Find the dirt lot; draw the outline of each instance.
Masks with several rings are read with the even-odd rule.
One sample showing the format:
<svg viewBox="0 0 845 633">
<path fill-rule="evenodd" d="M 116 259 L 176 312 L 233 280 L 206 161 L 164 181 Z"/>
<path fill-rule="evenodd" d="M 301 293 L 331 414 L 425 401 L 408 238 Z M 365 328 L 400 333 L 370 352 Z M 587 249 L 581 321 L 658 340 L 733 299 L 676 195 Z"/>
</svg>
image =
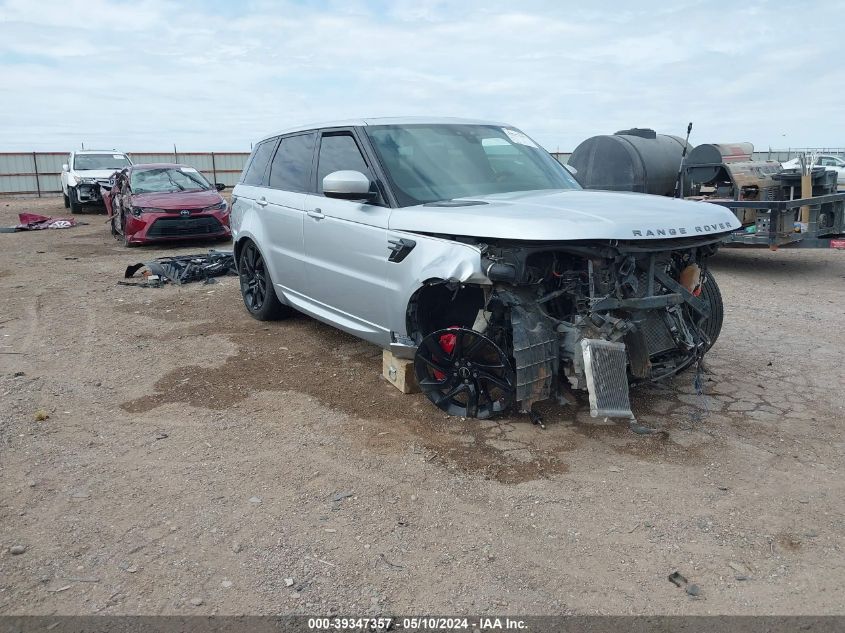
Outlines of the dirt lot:
<svg viewBox="0 0 845 633">
<path fill-rule="evenodd" d="M 845 251 L 726 251 L 713 264 L 728 307 L 723 334 L 709 357 L 705 396 L 696 395 L 689 373 L 667 385 L 635 392 L 634 409 L 644 423 L 666 426 L 666 437 L 637 437 L 624 426 L 593 421 L 585 408 L 548 408 L 545 432 L 518 416 L 494 422 L 449 420 L 419 395 L 403 396 L 380 377 L 380 350 L 305 317 L 265 325 L 246 316 L 234 277 L 217 284 L 149 289 L 116 285 L 126 265 L 168 253 L 201 252 L 207 247 L 125 249 L 112 239 L 101 215 L 85 215 L 86 227 L 0 236 L 0 614 L 332 613 L 693 614 L 845 613 L 845 486 L 843 482 L 845 415 Z M 14 225 L 19 210 L 61 215 L 61 200 L 0 200 L 0 225 Z M 701 589 L 695 598 L 666 580 L 676 569 Z"/>
</svg>

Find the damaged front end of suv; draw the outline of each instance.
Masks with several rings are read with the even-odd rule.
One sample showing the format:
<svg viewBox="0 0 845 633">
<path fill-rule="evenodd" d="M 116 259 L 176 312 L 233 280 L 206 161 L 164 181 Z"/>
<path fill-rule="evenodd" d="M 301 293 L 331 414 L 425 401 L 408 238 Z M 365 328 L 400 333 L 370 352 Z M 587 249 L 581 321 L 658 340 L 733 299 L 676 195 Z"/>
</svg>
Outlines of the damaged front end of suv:
<svg viewBox="0 0 845 633">
<path fill-rule="evenodd" d="M 516 401 L 521 411 L 532 414 L 533 403 L 552 398 L 565 403 L 572 390 L 588 390 L 592 416 L 634 418 L 628 395 L 629 384 L 661 380 L 697 363 L 714 342 L 721 328 L 722 306 L 719 290 L 706 264 L 718 247 L 718 236 L 654 241 L 581 241 L 550 243 L 495 241 L 479 243 L 483 270 L 490 285 L 444 284 L 452 300 L 433 308 L 457 322 L 420 337 L 420 327 L 425 328 L 425 308 L 414 304 L 409 318 L 420 342 L 414 363 L 419 384 L 433 402 L 449 414 L 485 418 L 507 410 Z"/>
</svg>

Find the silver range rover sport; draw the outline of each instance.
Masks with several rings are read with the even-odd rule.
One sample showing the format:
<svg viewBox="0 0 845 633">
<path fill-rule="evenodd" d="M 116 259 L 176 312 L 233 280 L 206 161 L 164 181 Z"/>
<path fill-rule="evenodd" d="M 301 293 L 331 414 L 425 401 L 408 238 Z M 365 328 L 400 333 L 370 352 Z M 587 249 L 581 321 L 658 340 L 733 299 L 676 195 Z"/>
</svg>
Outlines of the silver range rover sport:
<svg viewBox="0 0 845 633">
<path fill-rule="evenodd" d="M 412 359 L 420 388 L 437 407 L 455 416 L 487 418 L 516 407 L 532 416 L 532 403 L 552 398 L 564 403 L 574 390 L 587 390 L 592 415 L 633 419 L 628 393 L 629 385 L 666 378 L 696 364 L 719 336 L 723 313 L 720 292 L 706 265 L 725 235 L 740 226 L 733 213 L 719 206 L 647 195 L 582 190 L 570 173 L 521 130 L 505 124 L 453 119 L 360 119 L 294 128 L 265 138 L 256 144 L 233 195 L 231 219 L 243 300 L 250 315 L 261 320 L 279 318 L 297 310 L 391 351 L 398 357 Z"/>
</svg>

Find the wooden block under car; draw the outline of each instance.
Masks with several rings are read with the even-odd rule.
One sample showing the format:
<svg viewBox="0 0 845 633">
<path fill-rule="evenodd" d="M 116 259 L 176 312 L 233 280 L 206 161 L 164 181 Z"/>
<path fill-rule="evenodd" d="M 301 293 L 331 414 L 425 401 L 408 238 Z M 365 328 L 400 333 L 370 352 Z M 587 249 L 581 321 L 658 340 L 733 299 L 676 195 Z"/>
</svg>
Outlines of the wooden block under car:
<svg viewBox="0 0 845 633">
<path fill-rule="evenodd" d="M 389 382 L 403 393 L 408 394 L 420 391 L 414 373 L 414 360 L 396 358 L 389 350 L 383 350 L 383 375 Z"/>
</svg>

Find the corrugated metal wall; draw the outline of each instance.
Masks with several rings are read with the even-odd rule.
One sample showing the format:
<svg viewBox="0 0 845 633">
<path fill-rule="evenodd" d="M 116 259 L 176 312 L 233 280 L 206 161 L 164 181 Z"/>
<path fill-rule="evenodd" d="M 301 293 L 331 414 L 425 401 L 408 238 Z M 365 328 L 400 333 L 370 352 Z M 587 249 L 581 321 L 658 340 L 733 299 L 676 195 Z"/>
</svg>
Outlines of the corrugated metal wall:
<svg viewBox="0 0 845 633">
<path fill-rule="evenodd" d="M 14 153 L 0 153 L 0 195 L 53 195 L 61 192 L 61 184 L 60 177 L 62 166 L 68 159 L 68 152 L 16 152 Z M 129 152 L 134 163 L 167 162 L 177 162 L 190 165 L 200 170 L 211 183 L 219 182 L 231 187 L 235 185 L 249 155 L 248 152 L 150 152 Z"/>
</svg>

